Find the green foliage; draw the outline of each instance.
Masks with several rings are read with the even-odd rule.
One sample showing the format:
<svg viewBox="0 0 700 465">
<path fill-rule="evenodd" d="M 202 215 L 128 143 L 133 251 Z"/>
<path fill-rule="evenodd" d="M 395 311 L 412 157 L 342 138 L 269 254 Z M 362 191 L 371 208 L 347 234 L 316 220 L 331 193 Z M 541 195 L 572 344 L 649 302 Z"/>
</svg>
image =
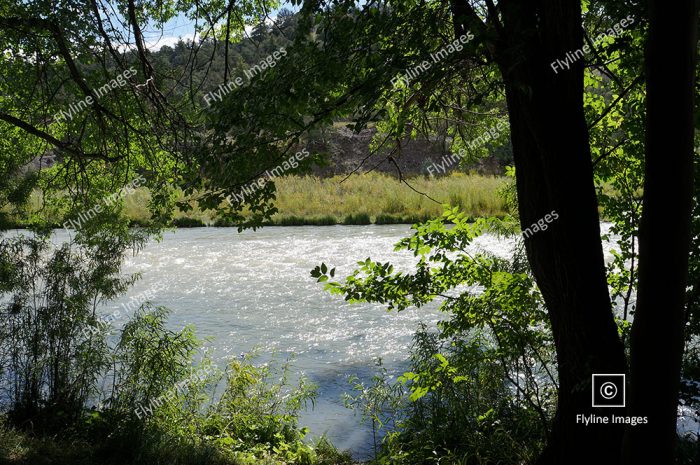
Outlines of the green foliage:
<svg viewBox="0 0 700 465">
<path fill-rule="evenodd" d="M 554 410 L 557 384 L 553 343 L 544 304 L 527 265 L 521 242 L 508 260 L 473 251 L 473 241 L 485 232 L 513 237 L 515 224 L 509 220 L 482 219 L 470 224 L 458 209 L 447 208 L 441 218 L 413 226 L 415 233 L 397 243 L 396 249 L 412 252 L 417 261 L 413 272 L 394 271 L 392 263 L 379 263 L 368 259 L 358 263 L 359 267 L 342 282 L 330 281 L 338 271 L 322 263 L 310 273 L 332 293 L 342 295 L 351 302 L 367 301 L 385 304 L 390 309 L 404 310 L 412 306 L 419 307 L 437 298 L 442 299 L 440 308 L 449 317 L 438 323 L 438 333 L 418 332 L 411 352 L 412 370 L 399 378 L 409 391 L 407 411 L 398 415 L 396 429 L 385 437 L 385 452 L 379 460 L 388 463 L 423 463 L 451 461 L 458 463 L 516 463 L 534 458 L 543 445 Z M 354 404 L 362 406 L 368 417 L 383 424 L 380 405 L 397 394 L 380 372 L 370 388 L 362 388 Z"/>
<path fill-rule="evenodd" d="M 604 238 L 615 242 L 611 252 L 613 258 L 607 265 L 608 282 L 620 334 L 627 350 L 629 350 L 629 336 L 636 306 L 637 275 L 639 259 L 638 248 L 639 227 L 643 211 L 642 196 L 644 184 L 644 149 L 646 104 L 643 83 L 642 55 L 646 27 L 636 11 L 635 16 L 638 26 L 627 31 L 620 40 L 605 43 L 597 52 L 598 58 L 606 63 L 605 73 L 596 72 L 592 69 L 586 70 L 585 81 L 584 107 L 591 125 L 590 139 L 595 171 L 598 201 L 606 220 L 612 223 L 610 231 Z M 698 343 L 700 332 L 698 304 L 700 272 L 700 212 L 696 194 L 692 214 L 693 231 L 689 259 L 687 301 L 687 321 L 685 335 L 686 348 L 684 352 L 681 397 L 689 405 L 698 406 L 696 398 L 700 393 L 695 382 L 700 379 L 700 351 Z M 606 1 L 605 8 L 613 15 L 598 23 L 602 29 L 628 14 L 618 11 L 620 5 L 608 5 Z M 700 158 L 696 157 L 695 170 L 700 166 Z M 599 15 L 600 11 L 592 10 L 591 16 Z"/>
<path fill-rule="evenodd" d="M 405 216 L 380 214 L 382 215 L 377 215 L 375 220 L 375 224 L 379 225 L 388 224 L 414 224 L 424 222 L 429 220 L 430 218 L 426 216 L 421 217 L 409 215 Z"/>
<path fill-rule="evenodd" d="M 595 122 L 590 131 L 591 150 L 594 162 L 598 201 L 606 219 L 612 223 L 609 234 L 603 238 L 609 240 L 616 236 L 613 259 L 607 266 L 608 281 L 611 297 L 616 308 L 616 318 L 623 341 L 627 342 L 636 300 L 636 286 L 638 230 L 642 211 L 642 192 L 644 161 L 644 96 L 641 85 L 639 64 L 641 60 L 638 54 L 642 47 L 642 31 L 633 29 L 625 33 L 626 40 L 603 43 L 597 53 L 609 63 L 606 68 L 618 78 L 614 81 L 608 75 L 587 71 L 585 77 L 584 107 L 590 120 Z"/>
<path fill-rule="evenodd" d="M 282 176 L 276 179 L 276 205 L 279 211 L 264 224 L 285 226 L 308 225 L 330 225 L 342 223 L 346 217 L 355 217 L 357 211 L 366 212 L 374 224 L 413 224 L 437 217 L 442 213 L 442 206 L 413 190 L 394 177 L 378 173 L 355 174 L 341 183 L 342 177 L 321 178 L 314 176 Z M 427 193 L 436 200 L 452 200 L 472 217 L 490 216 L 503 217 L 511 208 L 510 204 L 503 201 L 500 193 L 508 186 L 513 191 L 513 182 L 502 177 L 454 173 L 447 176 L 410 178 L 405 180 L 418 191 Z M 149 209 L 151 194 L 146 188 L 140 188 L 123 196 L 123 207 L 109 214 L 102 214 L 80 228 L 83 233 L 85 225 L 92 230 L 108 227 L 122 235 L 127 225 L 147 227 L 143 232 L 154 232 L 160 226 L 153 223 Z M 34 191 L 25 209 L 18 213 L 8 209 L 7 219 L 19 227 L 28 227 L 35 223 L 33 218 L 40 216 L 44 224 L 60 227 L 66 213 L 58 207 L 50 209 L 39 191 Z M 232 221 L 220 216 L 214 210 L 202 210 L 196 202 L 192 202 L 192 208 L 185 212 L 176 212 L 173 221 L 167 221 L 165 225 L 179 227 L 198 227 L 206 224 L 225 227 L 237 226 Z M 180 202 L 187 200 L 181 191 L 173 190 L 175 201 Z M 94 205 L 85 204 L 83 212 L 94 209 Z M 63 205 L 66 201 L 65 196 L 55 198 Z M 359 218 L 360 223 L 366 223 L 366 218 Z"/>
<path fill-rule="evenodd" d="M 297 216 L 291 215 L 293 216 L 279 216 L 272 221 L 272 225 L 283 226 L 301 226 L 305 225 L 326 226 L 336 225 L 338 222 L 335 216 L 329 215 L 306 217 Z"/>
<path fill-rule="evenodd" d="M 345 407 L 352 409 L 356 412 L 360 412 L 362 421 L 370 423 L 372 429 L 374 453 L 377 458 L 380 444 L 379 438 L 384 430 L 393 431 L 399 423 L 405 406 L 404 389 L 400 383 L 392 382 L 392 378 L 385 367 L 384 368 L 381 358 L 376 361 L 379 372 L 372 377 L 371 384 L 365 385 L 356 375 L 352 375 L 348 381 L 351 385 L 352 393 L 344 393 Z"/>
<path fill-rule="evenodd" d="M 306 217 L 321 215 L 332 215 L 340 219 L 361 212 L 367 213 L 377 224 L 392 224 L 399 223 L 410 224 L 440 216 L 442 212 L 441 205 L 412 190 L 397 178 L 379 173 L 364 173 L 351 176 L 345 180 L 340 176 L 321 178 L 314 176 L 289 176 L 276 179 L 278 213 L 273 219 L 287 215 Z M 426 193 L 438 201 L 447 202 L 451 198 L 456 198 L 466 212 L 473 216 L 503 216 L 505 212 L 503 201 L 497 193 L 504 184 L 504 178 L 498 177 L 454 173 L 448 176 L 436 178 L 418 176 L 405 179 L 417 191 Z"/>
<path fill-rule="evenodd" d="M 200 220 L 195 218 L 180 217 L 182 218 L 176 218 L 171 222 L 172 226 L 179 228 L 185 228 L 202 227 L 206 225 Z"/>
<path fill-rule="evenodd" d="M 306 407 L 308 402 L 313 402 L 315 395 L 315 388 L 302 375 L 296 386 L 290 385 L 292 372 L 291 361 L 287 360 L 277 368 L 269 364 L 254 366 L 248 363 L 234 360 L 229 365 L 225 373 L 225 389 L 221 397 L 209 410 L 203 419 L 202 430 L 208 439 L 237 458 L 244 457 L 251 461 L 272 457 L 282 462 L 305 464 L 315 463 L 314 449 L 302 441 L 306 433 L 306 429 L 297 427 L 297 414 Z"/>
<path fill-rule="evenodd" d="M 124 253 L 131 245 L 114 236 L 89 245 L 77 242 L 69 242 L 53 248 L 49 235 L 20 235 L 0 241 L 0 281 L 3 304 L 1 309 L 0 342 L 0 369 L 7 382 L 10 417 L 15 424 L 50 431 L 72 426 L 80 417 L 83 405 L 96 390 L 98 377 L 109 363 L 105 327 L 98 323 L 98 305 L 124 292 L 136 277 L 123 277 L 119 275 Z"/>
<path fill-rule="evenodd" d="M 0 433 L 8 442 L 0 450 L 0 462 L 16 464 L 57 464 L 225 464 L 236 465 L 266 463 L 272 465 L 293 464 L 306 465 L 347 463 L 347 457 L 322 440 L 321 456 L 305 441 L 306 429 L 298 426 L 297 416 L 314 399 L 315 391 L 303 375 L 295 378 L 291 360 L 255 365 L 251 359 L 231 361 L 224 371 L 214 366 L 190 325 L 176 331 L 167 327 L 168 310 L 145 302 L 122 328 L 118 340 L 110 342 L 111 321 L 100 317 L 99 305 L 124 293 L 137 277 L 119 275 L 125 251 L 134 244 L 110 235 L 79 236 L 79 240 L 55 246 L 47 235 L 20 235 L 0 241 L 0 268 L 3 297 L 0 354 L 3 384 L 10 396 L 2 399 L 1 410 L 9 414 L 0 427 Z M 215 388 L 223 385 L 223 392 L 218 395 Z"/>
<path fill-rule="evenodd" d="M 279 363 L 274 360 L 261 365 L 252 364 L 252 355 L 243 360 L 231 360 L 224 371 L 215 366 L 206 354 L 197 355 L 200 344 L 190 326 L 176 332 L 165 329 L 167 312 L 164 308 L 141 309 L 124 328 L 115 354 L 116 366 L 114 388 L 107 402 L 106 410 L 98 414 L 100 429 L 108 435 L 111 451 L 128 450 L 125 460 L 165 463 L 168 456 L 184 456 L 191 450 L 219 463 L 254 464 L 259 463 L 313 465 L 319 462 L 314 448 L 304 442 L 306 430 L 297 425 L 298 414 L 315 398 L 315 388 L 303 376 L 293 380 L 292 359 Z M 223 385 L 223 392 L 216 396 L 215 387 Z"/>
<path fill-rule="evenodd" d="M 315 442 L 314 446 L 317 458 L 318 465 L 350 465 L 354 463 L 352 459 L 351 454 L 347 451 L 340 451 L 329 441 L 325 435 Z"/>
<path fill-rule="evenodd" d="M 105 402 L 109 407 L 109 412 L 119 418 L 130 422 L 135 420 L 134 416 L 147 416 L 143 408 L 157 403 L 176 386 L 183 381 L 188 381 L 192 371 L 192 358 L 202 343 L 195 337 L 193 326 L 187 326 L 179 331 L 173 331 L 166 328 L 168 310 L 162 307 L 153 308 L 147 303 L 139 309 L 123 327 L 119 341 L 113 352 L 114 366 L 112 389 Z"/>
<path fill-rule="evenodd" d="M 343 225 L 366 225 L 371 224 L 370 216 L 366 213 L 358 213 L 356 214 L 351 214 L 346 216 L 343 220 Z"/>
<path fill-rule="evenodd" d="M 549 420 L 553 414 L 554 390 L 551 381 L 538 379 L 518 361 L 493 354 L 493 341 L 487 336 L 474 331 L 469 339 L 445 338 L 442 333 L 430 332 L 423 328 L 416 333 L 411 351 L 412 370 L 399 379 L 411 392 L 410 401 L 397 429 L 385 438 L 385 449 L 379 463 L 443 463 L 466 464 L 499 463 L 528 463 L 536 457 L 544 442 Z M 543 390 L 535 395 L 535 389 Z"/>
<path fill-rule="evenodd" d="M 306 429 L 298 426 L 297 416 L 315 398 L 315 388 L 303 376 L 295 378 L 291 358 L 280 363 L 273 360 L 263 364 L 254 364 L 251 356 L 243 360 L 232 360 L 224 370 L 218 369 L 206 355 L 199 352 L 199 342 L 189 326 L 177 332 L 166 329 L 167 309 L 146 307 L 139 310 L 123 329 L 117 346 L 112 353 L 115 370 L 108 378 L 115 380 L 107 398 L 89 410 L 79 405 L 80 423 L 52 437 L 27 435 L 7 426 L 0 427 L 0 437 L 7 438 L 7 445 L 0 449 L 0 462 L 16 464 L 32 463 L 37 454 L 44 455 L 42 463 L 53 464 L 71 463 L 77 457 L 84 464 L 183 464 L 256 465 L 262 463 L 273 465 L 342 465 L 350 463 L 349 455 L 337 451 L 324 437 L 316 445 L 305 443 Z M 63 443 L 81 445 L 80 453 L 73 447 L 65 447 Z M 223 392 L 217 396 L 215 387 L 223 384 Z"/>
<path fill-rule="evenodd" d="M 412 221 L 436 216 L 424 197 L 389 189 L 366 189 L 343 204 L 339 187 L 315 180 L 289 178 L 288 210 L 279 213 L 282 197 L 272 182 L 242 202 L 224 203 L 240 186 L 311 140 L 309 132 L 342 120 L 357 131 L 373 123 L 379 130 L 371 145 L 373 160 L 401 156 L 401 140 L 422 136 L 439 139 L 452 153 L 464 148 L 469 163 L 491 153 L 504 162 L 511 160 L 507 129 L 495 135 L 487 131 L 506 116 L 502 81 L 481 36 L 408 83 L 395 85 L 392 81 L 455 37 L 451 2 L 306 2 L 297 17 L 281 11 L 279 29 L 258 23 L 278 1 L 140 2 L 133 12 L 128 1 L 115 3 L 114 28 L 92 2 L 6 1 L 0 7 L 1 68 L 0 117 L 0 230 L 9 227 L 9 218 L 21 216 L 38 232 L 62 220 L 81 220 L 77 252 L 69 246 L 53 252 L 39 242 L 2 242 L 2 295 L 10 298 L 0 336 L 5 373 L 16 379 L 11 393 L 17 422 L 42 412 L 56 422 L 47 429 L 75 423 L 105 359 L 104 335 L 92 332 L 83 340 L 76 336 L 95 323 L 95 303 L 120 293 L 125 282 L 116 273 L 123 250 L 170 223 L 174 208 L 218 211 L 220 225 L 256 226 L 272 221 L 278 224 L 332 224 L 360 210 L 379 223 Z M 472 252 L 473 240 L 483 231 L 514 229 L 504 212 L 517 213 L 513 188 L 505 205 L 487 188 L 483 196 L 464 179 L 456 179 L 459 189 L 440 190 L 438 198 L 477 216 L 505 215 L 506 221 L 480 220 L 472 224 L 455 211 L 416 227 L 416 234 L 398 245 L 418 258 L 414 273 L 396 273 L 390 264 L 366 260 L 344 283 L 328 282 L 328 289 L 352 301 L 374 301 L 401 310 L 440 298 L 448 318 L 441 323 L 436 341 L 419 334 L 414 350 L 414 370 L 403 377 L 415 406 L 428 404 L 425 424 L 412 416 L 389 442 L 427 459 L 429 450 L 463 455 L 464 461 L 508 460 L 510 448 L 494 448 L 507 431 L 525 460 L 539 446 L 551 408 L 551 344 L 541 299 L 520 251 L 508 260 Z M 607 275 L 622 337 L 626 341 L 635 305 L 637 231 L 642 210 L 644 105 L 642 57 L 645 34 L 645 6 L 605 0 L 584 2 L 584 33 L 591 38 L 632 12 L 636 27 L 602 42 L 586 61 L 584 111 L 588 121 L 599 202 L 617 238 Z M 126 416 L 128 399 L 151 400 L 187 372 L 194 343 L 192 332 L 168 333 L 163 313 L 142 314 L 126 334 L 115 371 L 119 380 L 110 409 Z M 697 201 L 693 213 L 694 240 L 690 258 L 684 377 L 698 379 L 700 319 L 700 213 Z M 200 44 L 180 43 L 156 53 L 139 51 L 122 41 L 147 24 L 160 26 L 178 15 L 197 20 Z M 201 96 L 282 46 L 288 47 L 287 59 L 210 108 L 203 106 Z M 54 116 L 133 65 L 139 76 L 68 121 Z M 149 192 L 144 218 L 127 218 L 124 201 L 107 206 L 104 200 L 141 175 Z M 238 457 L 237 461 L 311 460 L 305 448 L 284 435 L 275 448 Z M 472 420 L 463 442 L 435 426 L 456 414 Z M 180 461 L 168 431 L 151 436 L 164 460 Z M 147 349 L 157 341 L 168 349 L 150 361 L 132 355 L 136 347 Z M 179 411 L 198 419 L 199 398 L 181 399 Z M 523 425 L 538 417 L 532 441 L 526 444 L 521 430 L 503 424 Z M 56 166 L 39 170 L 32 166 L 42 157 L 56 155 Z M 336 271 L 322 264 L 312 275 L 327 282 Z M 41 192 L 38 210 L 25 211 L 32 192 Z M 276 420 L 262 423 L 266 432 L 287 428 Z M 249 40 L 235 43 L 249 25 L 256 25 Z M 135 222 L 151 228 L 134 234 L 127 227 Z M 245 380 L 265 373 L 240 368 Z M 697 396 L 693 382 L 683 396 L 689 401 Z M 485 396 L 463 395 L 463 385 Z M 367 222 L 366 216 L 347 218 L 350 223 Z M 98 207 L 102 210 L 84 222 L 81 218 Z M 155 415 L 139 426 L 157 423 Z M 387 387 L 377 380 L 377 394 Z M 319 183 L 318 190 L 299 188 Z M 247 426 L 258 424 L 246 416 Z"/>
</svg>

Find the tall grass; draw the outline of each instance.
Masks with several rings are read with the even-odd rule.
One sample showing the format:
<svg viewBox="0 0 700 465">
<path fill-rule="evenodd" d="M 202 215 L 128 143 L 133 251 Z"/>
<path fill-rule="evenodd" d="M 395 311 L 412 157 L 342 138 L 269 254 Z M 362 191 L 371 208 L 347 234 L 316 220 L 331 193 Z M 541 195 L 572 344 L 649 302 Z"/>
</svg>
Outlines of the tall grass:
<svg viewBox="0 0 700 465">
<path fill-rule="evenodd" d="M 407 180 L 411 187 L 394 177 L 379 173 L 365 173 L 351 176 L 343 181 L 344 176 L 325 178 L 310 175 L 300 176 L 293 175 L 276 178 L 278 213 L 272 217 L 272 224 L 285 226 L 306 225 L 411 223 L 440 216 L 443 210 L 441 204 L 447 203 L 459 207 L 469 215 L 474 217 L 503 216 L 506 212 L 506 205 L 499 192 L 506 182 L 506 178 L 458 173 L 439 178 L 417 177 Z M 128 216 L 137 222 L 145 222 L 148 218 L 148 192 L 141 189 L 125 199 L 125 208 Z M 174 224 L 181 227 L 219 224 L 211 212 L 195 209 L 186 213 L 177 213 Z"/>
<path fill-rule="evenodd" d="M 309 175 L 299 176 L 293 175 L 276 178 L 278 213 L 273 216 L 271 224 L 284 226 L 301 225 L 368 224 L 412 223 L 441 216 L 445 202 L 459 207 L 471 217 L 502 216 L 507 212 L 507 207 L 499 191 L 507 182 L 507 178 L 472 174 L 455 173 L 442 177 L 415 177 L 407 180 L 408 185 L 391 176 L 380 173 L 366 173 L 351 176 L 344 180 L 344 176 L 325 178 Z M 147 224 L 149 220 L 148 204 L 150 200 L 150 192 L 142 188 L 125 197 L 125 212 L 134 224 Z M 224 226 L 211 211 L 205 211 L 195 208 L 187 212 L 176 212 L 172 225 L 180 227 L 189 227 L 209 225 Z M 41 210 L 40 193 L 34 193 L 30 210 L 36 212 Z M 44 215 L 54 219 L 57 225 L 60 221 L 60 213 L 48 213 L 43 209 Z M 18 218 L 19 225 L 24 222 Z"/>
<path fill-rule="evenodd" d="M 439 217 L 443 210 L 441 204 L 448 203 L 459 207 L 470 216 L 503 216 L 506 212 L 506 207 L 498 192 L 505 182 L 505 178 L 456 173 L 449 176 L 437 178 L 417 177 L 407 181 L 415 190 L 393 177 L 378 173 L 352 175 L 341 183 L 343 177 L 321 178 L 313 176 L 288 176 L 276 180 L 278 213 L 273 218 L 273 222 L 288 216 L 308 218 L 324 215 L 336 216 L 339 224 L 349 217 L 370 216 L 372 221 L 387 223 L 392 219 L 412 221 L 417 218 Z"/>
</svg>

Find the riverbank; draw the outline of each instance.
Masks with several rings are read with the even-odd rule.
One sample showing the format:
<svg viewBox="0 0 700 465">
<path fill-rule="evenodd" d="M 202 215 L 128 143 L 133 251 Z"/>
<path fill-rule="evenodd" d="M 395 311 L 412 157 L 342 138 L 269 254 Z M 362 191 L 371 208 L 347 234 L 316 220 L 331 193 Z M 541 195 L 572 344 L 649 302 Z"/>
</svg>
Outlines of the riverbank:
<svg viewBox="0 0 700 465">
<path fill-rule="evenodd" d="M 379 173 L 368 173 L 350 176 L 347 180 L 343 175 L 326 178 L 312 176 L 287 176 L 276 179 L 278 213 L 273 216 L 271 224 L 282 226 L 347 224 L 351 225 L 374 224 L 409 224 L 440 216 L 443 211 L 442 204 L 448 203 L 459 207 L 472 217 L 501 216 L 506 215 L 506 208 L 499 191 L 507 183 L 507 178 L 501 177 L 456 173 L 443 177 L 417 177 L 407 180 L 408 185 L 391 176 Z M 178 226 L 227 226 L 210 213 L 195 210 L 186 214 L 178 214 L 174 222 Z M 127 199 L 127 211 L 135 221 L 147 221 L 144 202 L 135 203 L 136 199 Z"/>
<path fill-rule="evenodd" d="M 278 210 L 267 225 L 284 226 L 324 225 L 410 224 L 441 216 L 444 204 L 458 206 L 468 215 L 474 218 L 492 216 L 501 217 L 506 214 L 506 206 L 499 192 L 509 181 L 506 177 L 458 173 L 440 177 L 417 176 L 403 182 L 386 174 L 373 172 L 347 176 L 320 177 L 312 175 L 299 176 L 293 175 L 276 178 L 277 198 L 275 204 Z M 177 227 L 234 226 L 221 220 L 211 210 L 203 210 L 195 208 L 187 212 L 176 212 L 172 225 Z M 150 198 L 148 190 L 141 188 L 125 197 L 125 213 L 134 225 L 147 225 L 150 218 L 147 205 Z M 30 210 L 41 213 L 46 219 L 54 218 L 56 227 L 61 227 L 61 215 L 41 208 L 41 193 L 35 193 Z M 10 227 L 23 228 L 28 222 L 23 218 L 13 218 Z"/>
</svg>

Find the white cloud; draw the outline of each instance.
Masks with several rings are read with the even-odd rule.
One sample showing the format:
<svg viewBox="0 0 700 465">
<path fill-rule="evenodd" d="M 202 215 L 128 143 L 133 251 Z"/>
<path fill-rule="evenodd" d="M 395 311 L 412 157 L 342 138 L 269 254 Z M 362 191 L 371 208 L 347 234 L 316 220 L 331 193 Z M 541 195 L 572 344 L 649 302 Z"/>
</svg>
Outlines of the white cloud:
<svg viewBox="0 0 700 465">
<path fill-rule="evenodd" d="M 174 47 L 180 40 L 188 40 L 181 37 L 169 36 L 159 37 L 159 38 L 152 41 L 148 40 L 145 41 L 146 48 L 152 51 L 158 51 L 161 47 L 166 46 Z"/>
</svg>

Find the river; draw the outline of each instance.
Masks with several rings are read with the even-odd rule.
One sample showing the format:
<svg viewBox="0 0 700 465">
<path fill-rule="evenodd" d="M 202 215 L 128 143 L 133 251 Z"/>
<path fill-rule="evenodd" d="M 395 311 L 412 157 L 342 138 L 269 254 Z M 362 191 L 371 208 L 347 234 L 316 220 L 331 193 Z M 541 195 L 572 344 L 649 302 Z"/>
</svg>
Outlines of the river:
<svg viewBox="0 0 700 465">
<path fill-rule="evenodd" d="M 239 233 L 233 228 L 194 228 L 165 233 L 162 241 L 151 243 L 137 255 L 127 259 L 124 273 L 141 272 L 142 276 L 125 297 L 109 304 L 103 311 L 108 315 L 128 303 L 130 297 L 147 295 L 158 288 L 152 299 L 153 304 L 168 306 L 172 311 L 168 325 L 175 329 L 193 323 L 200 337 L 214 337 L 209 345 L 219 367 L 226 357 L 236 357 L 257 347 L 263 355 L 277 351 L 282 356 L 293 353 L 297 356 L 294 366 L 319 386 L 314 410 L 309 410 L 300 418 L 314 437 L 326 433 L 339 449 L 350 449 L 356 457 L 365 458 L 370 451 L 371 435 L 367 426 L 342 404 L 342 393 L 349 390 L 348 376 L 355 373 L 364 381 L 372 377 L 375 361 L 379 356 L 391 373 L 400 373 L 407 367 L 406 360 L 412 336 L 421 322 L 433 327 L 441 316 L 436 305 L 390 313 L 380 304 L 348 304 L 339 296 L 331 296 L 308 273 L 322 262 L 337 267 L 338 277 L 350 274 L 358 261 L 367 258 L 394 262 L 398 269 L 410 270 L 415 260 L 410 253 L 393 253 L 393 245 L 411 231 L 407 225 L 380 226 L 272 227 Z M 506 254 L 511 244 L 489 237 L 482 237 L 474 247 Z M 63 242 L 65 233 L 60 231 L 55 239 Z"/>
<path fill-rule="evenodd" d="M 351 450 L 356 458 L 367 458 L 371 448 L 371 432 L 352 411 L 343 406 L 342 393 L 350 390 L 348 376 L 354 374 L 368 381 L 374 372 L 374 361 L 380 357 L 391 373 L 398 374 L 407 368 L 406 360 L 413 333 L 422 322 L 433 328 L 441 316 L 435 304 L 399 312 L 389 312 L 379 304 L 348 304 L 339 296 L 331 296 L 308 274 L 311 269 L 322 262 L 338 268 L 336 277 L 350 274 L 358 261 L 367 258 L 394 263 L 398 269 L 410 270 L 415 260 L 411 253 L 395 253 L 392 246 L 411 231 L 407 225 L 368 226 L 290 227 L 271 227 L 239 233 L 233 228 L 205 228 L 183 229 L 166 233 L 160 242 L 151 242 L 141 253 L 127 258 L 124 273 L 141 272 L 142 276 L 124 298 L 109 303 L 104 310 L 107 315 L 129 303 L 130 298 L 150 293 L 152 289 L 160 289 L 151 296 L 153 304 L 166 306 L 172 310 L 169 325 L 175 329 L 187 324 L 195 325 L 199 337 L 214 337 L 208 344 L 218 366 L 224 366 L 226 357 L 237 357 L 258 347 L 263 356 L 276 352 L 282 356 L 296 354 L 295 368 L 319 386 L 315 408 L 302 414 L 301 423 L 309 427 L 312 436 L 327 434 L 338 448 Z M 472 245 L 472 251 L 484 250 L 503 256 L 508 255 L 513 243 L 490 236 L 482 236 Z M 66 239 L 66 231 L 57 231 L 54 241 L 61 242 Z M 606 243 L 606 258 L 610 258 L 609 247 Z"/>
</svg>

